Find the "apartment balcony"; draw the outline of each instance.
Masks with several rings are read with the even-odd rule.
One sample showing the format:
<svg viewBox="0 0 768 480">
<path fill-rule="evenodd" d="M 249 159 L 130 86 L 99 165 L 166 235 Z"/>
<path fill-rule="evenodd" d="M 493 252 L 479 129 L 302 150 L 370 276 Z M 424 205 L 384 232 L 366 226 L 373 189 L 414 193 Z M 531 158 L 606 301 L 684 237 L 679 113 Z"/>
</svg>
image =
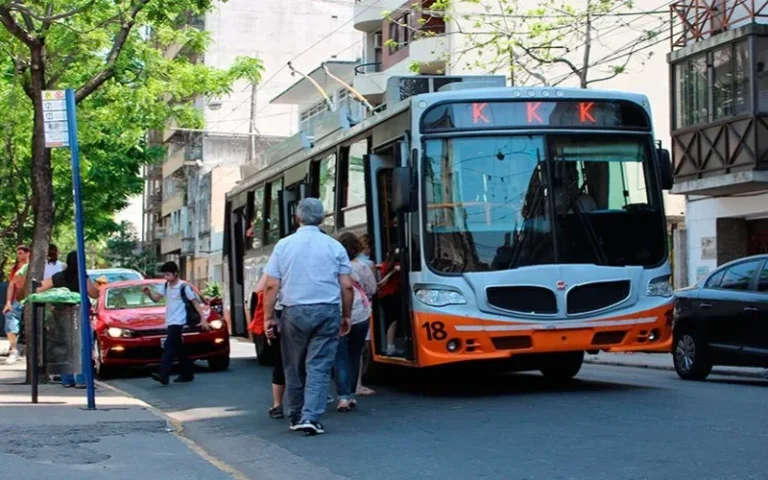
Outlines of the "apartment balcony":
<svg viewBox="0 0 768 480">
<path fill-rule="evenodd" d="M 439 35 L 437 36 L 426 36 L 415 39 L 409 45 L 409 55 L 406 63 L 418 62 L 420 66 L 419 73 L 425 75 L 446 74 L 447 61 L 450 51 L 448 42 L 445 37 Z"/>
<path fill-rule="evenodd" d="M 172 175 L 184 167 L 185 161 L 185 148 L 183 147 L 178 148 L 170 154 L 162 165 L 162 175 L 164 179 Z"/>
<path fill-rule="evenodd" d="M 355 71 L 355 76 L 352 83 L 354 88 L 370 102 L 375 105 L 381 103 L 386 87 L 387 81 L 393 74 L 389 72 L 385 72 L 381 71 L 382 63 L 367 63 L 356 66 Z"/>
<path fill-rule="evenodd" d="M 170 253 L 177 252 L 181 251 L 183 242 L 181 233 L 175 233 L 177 234 L 168 235 L 161 239 L 161 254 L 165 255 Z"/>
<path fill-rule="evenodd" d="M 356 0 L 353 13 L 354 19 L 354 28 L 359 31 L 368 33 L 372 33 L 382 28 L 382 23 L 385 19 L 382 13 L 388 11 L 394 11 L 403 6 L 403 0 Z"/>
<path fill-rule="evenodd" d="M 178 210 L 184 207 L 185 199 L 185 195 L 183 191 L 181 191 L 167 199 L 162 203 L 161 210 L 161 216 L 165 217 Z"/>
</svg>

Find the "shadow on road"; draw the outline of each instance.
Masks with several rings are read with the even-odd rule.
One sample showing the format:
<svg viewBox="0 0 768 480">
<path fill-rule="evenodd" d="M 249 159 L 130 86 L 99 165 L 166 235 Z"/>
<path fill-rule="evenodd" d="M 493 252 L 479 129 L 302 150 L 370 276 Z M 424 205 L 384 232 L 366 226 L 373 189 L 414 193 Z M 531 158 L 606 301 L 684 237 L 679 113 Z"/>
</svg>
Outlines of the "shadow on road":
<svg viewBox="0 0 768 480">
<path fill-rule="evenodd" d="M 537 373 L 513 373 L 501 371 L 481 371 L 477 369 L 456 367 L 442 367 L 438 369 L 418 370 L 404 369 L 394 370 L 385 385 L 375 385 L 412 395 L 468 397 L 530 394 L 573 393 L 590 393 L 602 391 L 617 391 L 648 390 L 654 387 L 622 383 L 606 382 L 576 378 L 572 380 L 557 382 L 545 378 Z"/>
</svg>

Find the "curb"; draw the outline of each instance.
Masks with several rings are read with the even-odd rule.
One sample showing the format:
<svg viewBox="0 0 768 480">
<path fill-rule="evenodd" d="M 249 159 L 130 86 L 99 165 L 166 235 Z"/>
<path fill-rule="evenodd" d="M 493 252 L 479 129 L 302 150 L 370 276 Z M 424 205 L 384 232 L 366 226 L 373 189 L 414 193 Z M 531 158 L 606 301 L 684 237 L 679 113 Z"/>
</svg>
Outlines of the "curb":
<svg viewBox="0 0 768 480">
<path fill-rule="evenodd" d="M 616 361 L 593 359 L 585 359 L 584 364 L 611 366 L 631 368 L 656 370 L 667 371 L 675 371 L 674 366 L 665 366 L 637 363 L 639 364 L 632 364 Z M 743 371 L 728 369 L 719 369 L 716 367 L 712 369 L 712 374 L 724 376 L 750 378 L 765 379 L 762 373 L 759 372 Z"/>
<path fill-rule="evenodd" d="M 146 405 L 146 408 L 156 415 L 164 419 L 169 426 L 170 432 L 189 448 L 206 461 L 223 472 L 229 475 L 236 480 L 249 480 L 249 478 L 234 467 L 219 459 L 209 452 L 196 442 L 185 435 L 184 430 L 183 422 L 173 418 L 161 410 L 145 401 L 119 388 L 97 380 L 94 380 L 97 385 L 129 398 L 136 398 Z"/>
</svg>

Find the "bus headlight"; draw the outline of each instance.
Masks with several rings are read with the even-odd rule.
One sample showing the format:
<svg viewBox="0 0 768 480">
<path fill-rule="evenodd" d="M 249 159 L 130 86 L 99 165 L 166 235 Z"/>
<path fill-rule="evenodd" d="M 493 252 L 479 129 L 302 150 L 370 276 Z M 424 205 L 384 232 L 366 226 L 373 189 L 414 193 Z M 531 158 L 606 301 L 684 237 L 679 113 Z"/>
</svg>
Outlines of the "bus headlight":
<svg viewBox="0 0 768 480">
<path fill-rule="evenodd" d="M 467 304 L 466 300 L 462 293 L 456 290 L 448 289 L 426 288 L 418 288 L 415 293 L 418 300 L 424 304 L 437 307 L 450 305 Z"/>
<path fill-rule="evenodd" d="M 661 277 L 650 281 L 647 288 L 647 296 L 668 297 L 672 297 L 674 293 L 671 283 L 670 285 L 669 277 Z"/>
</svg>

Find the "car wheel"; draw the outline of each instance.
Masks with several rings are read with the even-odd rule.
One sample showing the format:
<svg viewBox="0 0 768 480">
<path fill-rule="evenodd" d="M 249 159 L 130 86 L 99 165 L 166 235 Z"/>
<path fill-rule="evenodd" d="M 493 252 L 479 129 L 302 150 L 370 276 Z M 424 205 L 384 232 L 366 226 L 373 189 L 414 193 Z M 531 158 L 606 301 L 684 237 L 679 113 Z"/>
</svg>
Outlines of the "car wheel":
<svg viewBox="0 0 768 480">
<path fill-rule="evenodd" d="M 100 346 L 98 339 L 94 339 L 93 352 L 92 352 L 94 372 L 97 377 L 103 380 L 107 379 L 112 376 L 113 372 L 111 368 L 103 364 Z"/>
<path fill-rule="evenodd" d="M 569 352 L 561 354 L 554 354 L 546 360 L 548 361 L 540 370 L 544 377 L 549 380 L 560 382 L 570 380 L 578 374 L 582 366 L 584 358 L 584 352 Z"/>
<path fill-rule="evenodd" d="M 208 364 L 210 370 L 215 371 L 224 371 L 228 369 L 230 364 L 230 360 L 229 356 L 211 358 L 207 360 Z"/>
<path fill-rule="evenodd" d="M 710 373 L 712 369 L 712 362 L 707 347 L 694 332 L 683 332 L 675 336 L 675 340 L 673 354 L 674 366 L 679 377 L 685 380 L 704 380 Z"/>
<path fill-rule="evenodd" d="M 262 366 L 274 366 L 275 362 L 275 349 L 267 343 L 265 335 L 262 334 L 254 336 L 254 345 L 258 364 Z"/>
</svg>

